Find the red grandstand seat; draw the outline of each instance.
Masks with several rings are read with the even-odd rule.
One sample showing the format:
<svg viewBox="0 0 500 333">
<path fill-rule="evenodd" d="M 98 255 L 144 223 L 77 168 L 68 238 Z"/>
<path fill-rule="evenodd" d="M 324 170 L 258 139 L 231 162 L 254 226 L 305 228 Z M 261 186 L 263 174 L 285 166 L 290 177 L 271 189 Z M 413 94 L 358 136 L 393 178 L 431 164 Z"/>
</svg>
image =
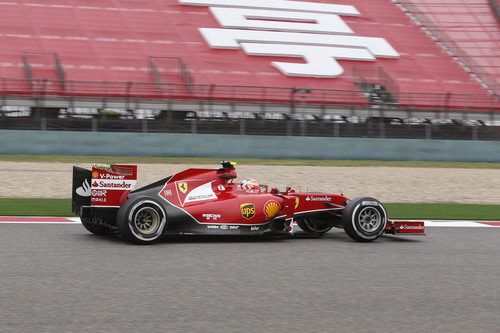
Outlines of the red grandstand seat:
<svg viewBox="0 0 500 333">
<path fill-rule="evenodd" d="M 194 76 L 196 83 L 223 85 L 282 87 L 304 87 L 322 89 L 357 90 L 351 79 L 351 67 L 360 63 L 352 60 L 338 60 L 345 73 L 336 78 L 291 77 L 285 75 L 271 65 L 271 61 L 302 62 L 301 58 L 249 56 L 241 49 L 228 50 L 211 48 L 199 32 L 198 28 L 221 28 L 219 24 L 207 7 L 181 5 L 178 0 L 156 1 L 128 0 L 31 0 L 27 2 L 0 2 L 0 74 L 4 77 L 24 78 L 24 74 L 20 58 L 23 51 L 58 53 L 68 80 L 102 80 L 128 82 L 152 82 L 148 69 L 148 57 L 181 57 Z M 488 96 L 488 92 L 447 54 L 395 4 L 388 0 L 332 0 L 320 2 L 355 6 L 362 13 L 360 17 L 341 16 L 357 36 L 378 37 L 385 38 L 401 56 L 397 59 L 378 58 L 373 62 L 365 62 L 369 66 L 381 66 L 397 84 L 402 92 L 427 93 L 477 94 Z M 484 67 L 498 66 L 498 58 L 480 60 Z M 484 40 L 480 43 L 492 43 L 496 45 L 494 40 Z M 338 103 L 345 102 L 345 97 L 339 98 Z M 481 34 L 480 38 L 484 39 L 487 35 Z M 179 83 L 173 76 L 173 83 Z"/>
</svg>

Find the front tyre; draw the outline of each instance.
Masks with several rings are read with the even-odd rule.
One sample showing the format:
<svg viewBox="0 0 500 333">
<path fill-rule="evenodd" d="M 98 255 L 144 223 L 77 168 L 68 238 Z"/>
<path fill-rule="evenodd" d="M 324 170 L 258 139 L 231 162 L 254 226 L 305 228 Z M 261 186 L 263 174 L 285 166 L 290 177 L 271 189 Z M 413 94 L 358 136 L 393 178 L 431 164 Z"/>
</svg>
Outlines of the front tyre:
<svg viewBox="0 0 500 333">
<path fill-rule="evenodd" d="M 371 197 L 360 197 L 348 202 L 343 211 L 343 224 L 346 234 L 356 241 L 365 242 L 370 242 L 380 237 L 385 231 L 387 223 L 387 214 L 382 204 L 378 200 Z"/>
<path fill-rule="evenodd" d="M 332 221 L 328 217 L 322 216 L 312 216 L 308 217 L 305 217 L 297 219 L 297 225 L 305 232 L 317 235 L 322 235 L 326 233 L 331 229 L 332 229 L 333 225 Z"/>
<path fill-rule="evenodd" d="M 127 200 L 119 209 L 117 217 L 117 224 L 119 233 L 127 239 L 137 244 L 149 244 L 154 242 L 159 239 L 166 224 L 166 214 L 161 204 L 151 198 L 143 197 L 136 198 Z"/>
</svg>

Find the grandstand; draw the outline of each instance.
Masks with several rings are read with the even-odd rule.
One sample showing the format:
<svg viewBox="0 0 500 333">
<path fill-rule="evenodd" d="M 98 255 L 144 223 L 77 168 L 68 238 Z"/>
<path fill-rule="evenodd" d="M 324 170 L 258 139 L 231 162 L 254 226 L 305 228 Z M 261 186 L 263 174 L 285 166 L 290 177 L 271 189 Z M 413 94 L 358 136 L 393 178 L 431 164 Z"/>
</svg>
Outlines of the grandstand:
<svg viewBox="0 0 500 333">
<path fill-rule="evenodd" d="M 388 137 L 437 137 L 426 127 L 445 117 L 454 127 L 476 119 L 465 138 L 497 138 L 497 134 L 481 135 L 485 124 L 493 124 L 500 116 L 498 82 L 500 75 L 500 30 L 491 1 L 369 0 L 293 1 L 191 0 L 140 1 L 136 0 L 0 0 L 0 101 L 4 116 L 2 128 L 162 131 L 205 133 L 219 130 L 220 126 L 196 123 L 202 117 L 217 122 L 226 120 L 226 131 L 244 134 L 261 133 L 262 121 L 268 121 L 270 126 L 284 119 L 292 122 L 279 130 L 262 134 L 308 135 L 368 135 Z M 453 138 L 454 128 L 447 134 L 441 129 L 444 138 Z M 30 117 L 10 119 L 23 114 L 24 107 Z M 407 125 L 412 124 L 421 127 L 413 132 Z"/>
<path fill-rule="evenodd" d="M 500 19 L 500 13 L 496 14 L 493 7 L 485 0 L 481 1 L 471 0 L 400 0 L 399 2 L 423 27 L 434 38 L 484 84 L 493 94 L 500 95 L 500 27 L 498 23 Z M 491 5 L 496 4 L 498 0 L 490 0 Z"/>
</svg>

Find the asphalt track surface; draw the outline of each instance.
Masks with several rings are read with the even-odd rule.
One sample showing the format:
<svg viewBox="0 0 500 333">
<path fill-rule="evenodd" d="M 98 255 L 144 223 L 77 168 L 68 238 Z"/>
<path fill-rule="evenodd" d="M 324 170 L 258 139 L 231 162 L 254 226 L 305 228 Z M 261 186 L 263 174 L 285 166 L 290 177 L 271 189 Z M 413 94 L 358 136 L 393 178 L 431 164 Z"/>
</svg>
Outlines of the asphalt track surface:
<svg viewBox="0 0 500 333">
<path fill-rule="evenodd" d="M 361 244 L 352 241 L 338 228 L 320 239 L 304 237 L 280 240 L 253 238 L 190 237 L 172 238 L 158 244 L 149 246 L 132 245 L 116 239 L 91 235 L 78 224 L 45 225 L 41 224 L 0 224 L 0 332 L 318 332 L 497 332 L 500 324 L 500 228 L 428 228 L 426 237 L 400 238 L 386 236 L 373 243 Z"/>
</svg>

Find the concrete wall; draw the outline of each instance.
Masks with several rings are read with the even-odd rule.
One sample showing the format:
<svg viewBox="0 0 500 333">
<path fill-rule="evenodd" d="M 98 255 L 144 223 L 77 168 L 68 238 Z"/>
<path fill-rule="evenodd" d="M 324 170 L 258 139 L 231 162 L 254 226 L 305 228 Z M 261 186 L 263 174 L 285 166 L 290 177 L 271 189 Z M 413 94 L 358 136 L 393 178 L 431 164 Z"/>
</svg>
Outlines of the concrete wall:
<svg viewBox="0 0 500 333">
<path fill-rule="evenodd" d="M 30 131 L 0 130 L 0 154 L 30 154 L 132 156 L 185 156 L 231 158 L 289 158 L 312 159 L 395 160 L 452 161 L 492 162 L 500 162 L 500 142 L 496 141 L 430 140 L 402 139 L 339 138 L 307 137 L 264 136 L 215 135 L 211 134 L 129 133 L 50 131 Z"/>
</svg>

